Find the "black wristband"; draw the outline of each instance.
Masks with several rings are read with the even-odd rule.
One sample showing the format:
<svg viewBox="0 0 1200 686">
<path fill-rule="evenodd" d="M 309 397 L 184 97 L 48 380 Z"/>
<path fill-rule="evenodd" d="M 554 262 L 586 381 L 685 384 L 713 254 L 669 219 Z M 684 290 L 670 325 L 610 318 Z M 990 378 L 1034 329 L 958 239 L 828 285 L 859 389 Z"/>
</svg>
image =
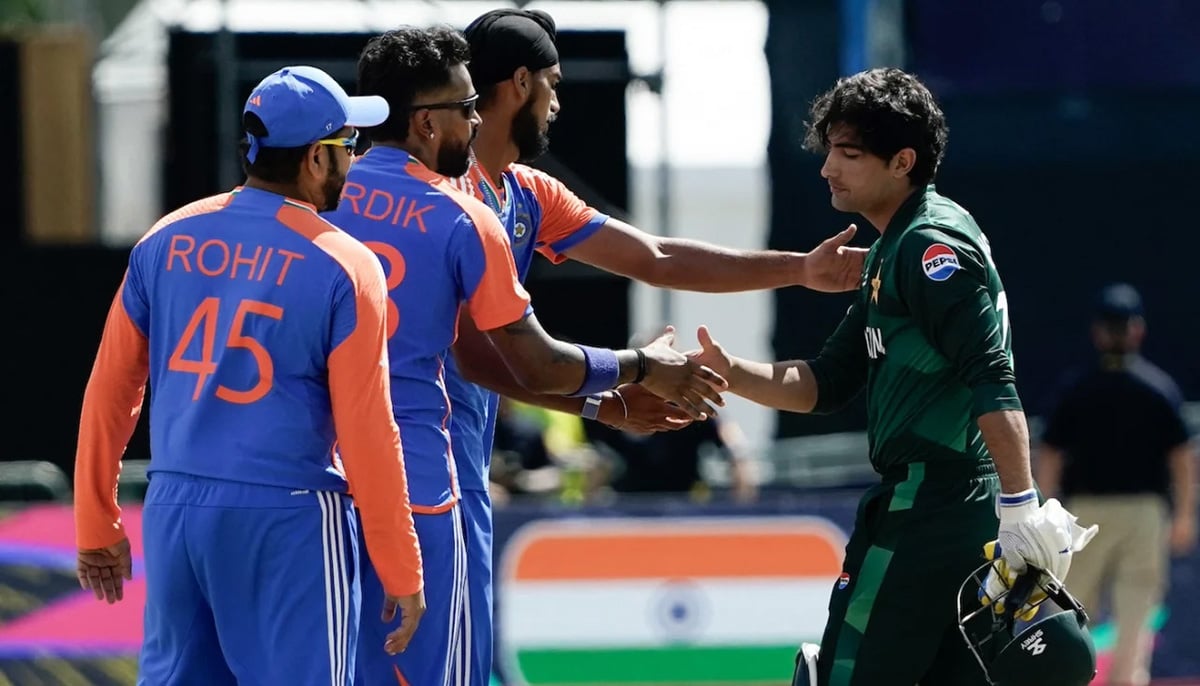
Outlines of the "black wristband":
<svg viewBox="0 0 1200 686">
<path fill-rule="evenodd" d="M 643 350 L 639 348 L 635 350 L 637 355 L 638 367 L 637 373 L 632 383 L 636 384 L 641 382 L 645 379 L 647 372 L 647 363 L 646 356 Z"/>
</svg>

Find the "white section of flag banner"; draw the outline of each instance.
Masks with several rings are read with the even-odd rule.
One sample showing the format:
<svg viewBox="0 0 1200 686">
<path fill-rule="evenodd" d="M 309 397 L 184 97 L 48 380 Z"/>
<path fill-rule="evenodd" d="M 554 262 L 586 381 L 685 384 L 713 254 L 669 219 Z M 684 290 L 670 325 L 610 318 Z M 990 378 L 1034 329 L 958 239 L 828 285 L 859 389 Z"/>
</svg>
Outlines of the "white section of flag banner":
<svg viewBox="0 0 1200 686">
<path fill-rule="evenodd" d="M 679 581 L 649 579 L 602 581 L 529 581 L 512 583 L 504 592 L 500 618 L 506 643 L 513 646 L 564 647 L 661 645 L 682 643 L 701 645 L 787 644 L 820 636 L 826 620 L 829 597 L 835 579 L 808 578 L 790 579 L 745 577 L 724 579 L 714 578 Z"/>
</svg>

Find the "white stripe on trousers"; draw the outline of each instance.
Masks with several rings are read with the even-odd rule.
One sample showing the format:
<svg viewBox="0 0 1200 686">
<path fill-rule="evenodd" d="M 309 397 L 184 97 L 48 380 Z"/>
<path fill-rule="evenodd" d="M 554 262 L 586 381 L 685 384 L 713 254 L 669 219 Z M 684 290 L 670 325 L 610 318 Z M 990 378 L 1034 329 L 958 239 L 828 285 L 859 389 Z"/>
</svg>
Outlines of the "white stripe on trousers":
<svg viewBox="0 0 1200 686">
<path fill-rule="evenodd" d="M 464 546 L 463 551 L 464 571 L 464 607 L 462 615 L 464 620 L 463 625 L 464 644 L 462 677 L 461 682 L 462 686 L 470 686 L 473 663 L 472 642 L 472 629 L 471 624 L 472 610 L 469 577 L 470 571 L 466 546 L 465 523 L 465 510 L 462 514 L 464 519 Z M 490 679 L 486 678 L 483 684 L 487 684 Z"/>
<path fill-rule="evenodd" d="M 449 513 L 453 519 L 454 552 L 453 563 L 453 581 L 450 610 L 448 651 L 446 672 L 447 678 L 446 686 L 469 686 L 470 676 L 469 594 L 467 580 L 467 561 L 464 522 L 464 513 L 461 505 L 456 505 Z"/>
<path fill-rule="evenodd" d="M 328 635 L 331 685 L 336 686 L 346 686 L 348 682 L 348 670 L 350 595 L 349 575 L 346 568 L 347 562 L 343 494 L 319 491 L 315 493 L 322 511 L 322 538 L 324 565 L 326 616 Z"/>
</svg>

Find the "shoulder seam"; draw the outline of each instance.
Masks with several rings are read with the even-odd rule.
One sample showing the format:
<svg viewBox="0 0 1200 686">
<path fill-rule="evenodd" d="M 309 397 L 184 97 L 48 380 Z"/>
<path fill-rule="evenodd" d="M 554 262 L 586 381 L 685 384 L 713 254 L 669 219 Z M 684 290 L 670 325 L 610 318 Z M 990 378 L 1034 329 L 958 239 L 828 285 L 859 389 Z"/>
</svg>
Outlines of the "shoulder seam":
<svg viewBox="0 0 1200 686">
<path fill-rule="evenodd" d="M 183 206 L 169 213 L 161 218 L 139 239 L 138 243 L 143 242 L 154 234 L 167 227 L 182 220 L 215 212 L 225 208 L 233 194 L 227 192 L 198 200 Z"/>
</svg>

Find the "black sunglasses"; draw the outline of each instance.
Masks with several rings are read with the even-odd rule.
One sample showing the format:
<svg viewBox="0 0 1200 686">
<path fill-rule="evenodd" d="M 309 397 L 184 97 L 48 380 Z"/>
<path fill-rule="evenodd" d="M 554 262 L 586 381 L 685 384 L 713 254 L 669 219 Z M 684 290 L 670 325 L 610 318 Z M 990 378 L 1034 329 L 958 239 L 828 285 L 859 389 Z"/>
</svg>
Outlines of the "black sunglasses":
<svg viewBox="0 0 1200 686">
<path fill-rule="evenodd" d="M 440 109 L 461 109 L 462 115 L 466 118 L 470 118 L 475 114 L 477 102 L 480 94 L 476 94 L 462 100 L 447 102 L 425 104 L 417 105 L 415 104 L 410 107 L 410 111 L 414 112 L 421 109 L 427 109 L 431 110 Z"/>
</svg>

